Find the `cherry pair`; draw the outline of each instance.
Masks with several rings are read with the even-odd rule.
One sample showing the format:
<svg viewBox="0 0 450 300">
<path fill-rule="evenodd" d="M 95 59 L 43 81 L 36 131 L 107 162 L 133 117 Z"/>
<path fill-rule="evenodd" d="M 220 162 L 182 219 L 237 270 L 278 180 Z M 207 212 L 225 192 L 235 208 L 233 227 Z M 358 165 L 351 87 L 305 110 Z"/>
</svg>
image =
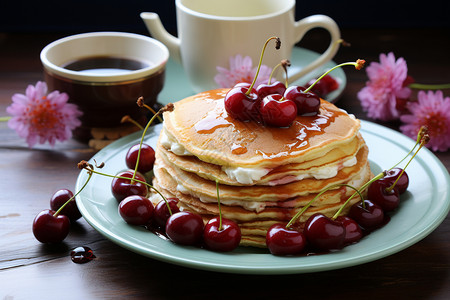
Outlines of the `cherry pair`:
<svg viewBox="0 0 450 300">
<path fill-rule="evenodd" d="M 165 233 L 170 240 L 177 244 L 198 246 L 202 244 L 209 250 L 222 252 L 231 251 L 239 245 L 241 235 L 239 226 L 234 222 L 230 220 L 218 217 L 210 219 L 205 225 L 202 217 L 198 214 L 188 211 L 180 211 L 177 205 L 179 199 L 173 198 L 169 198 L 167 203 L 163 200 L 158 203 L 155 208 L 154 224 L 149 225 L 149 220 L 145 220 L 142 224 L 133 224 L 136 225 L 142 225 L 157 226 L 165 231 Z"/>
<path fill-rule="evenodd" d="M 217 217 L 210 219 L 205 226 L 201 216 L 197 214 L 187 211 L 182 211 L 174 214 L 168 218 L 165 230 L 169 239 L 175 243 L 185 245 L 199 245 L 202 243 L 209 250 L 221 252 L 233 251 L 240 243 L 241 234 L 239 226 L 233 221 L 226 219 L 221 219 Z"/>
<path fill-rule="evenodd" d="M 217 196 L 219 212 L 219 216 L 211 219 L 204 225 L 203 219 L 200 215 L 186 211 L 179 212 L 172 215 L 168 218 L 165 229 L 167 235 L 173 242 L 186 245 L 194 245 L 203 242 L 204 247 L 212 251 L 225 252 L 232 251 L 240 244 L 241 238 L 241 233 L 240 228 L 237 223 L 229 219 L 223 218 L 221 208 L 219 193 L 219 182 L 216 181 Z"/>
<path fill-rule="evenodd" d="M 282 224 L 276 224 L 271 226 L 267 233 L 266 240 L 266 244 L 272 254 L 277 255 L 294 255 L 299 254 L 305 249 L 306 245 L 310 245 L 313 249 L 322 250 L 340 249 L 346 245 L 354 243 L 358 241 L 362 238 L 362 231 L 358 224 L 352 219 L 346 216 L 340 216 L 334 220 L 321 213 L 317 213 L 308 218 L 305 224 L 303 231 L 287 227 Z"/>
<path fill-rule="evenodd" d="M 286 85 L 278 81 L 271 84 L 261 84 L 254 90 L 250 84 L 242 83 L 238 84 L 228 92 L 225 98 L 225 108 L 229 115 L 234 118 L 241 121 L 256 121 L 268 125 L 278 127 L 289 127 L 294 121 L 298 115 L 314 115 L 319 112 L 320 102 L 320 98 L 316 95 L 310 92 L 305 92 L 305 88 L 298 86 L 292 86 L 286 89 Z"/>
<path fill-rule="evenodd" d="M 50 209 L 43 210 L 33 219 L 32 230 L 34 235 L 37 240 L 43 243 L 58 243 L 64 240 L 67 236 L 70 230 L 70 224 L 78 220 L 81 216 L 75 201 L 73 192 L 64 188 L 54 193 L 50 200 Z"/>
</svg>

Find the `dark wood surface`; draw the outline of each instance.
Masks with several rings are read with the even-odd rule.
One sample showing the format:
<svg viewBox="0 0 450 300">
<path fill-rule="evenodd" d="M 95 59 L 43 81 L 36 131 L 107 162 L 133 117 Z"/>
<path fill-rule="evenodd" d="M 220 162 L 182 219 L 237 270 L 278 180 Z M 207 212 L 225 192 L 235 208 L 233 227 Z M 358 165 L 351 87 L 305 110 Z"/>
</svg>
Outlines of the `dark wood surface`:
<svg viewBox="0 0 450 300">
<path fill-rule="evenodd" d="M 57 247 L 40 244 L 33 236 L 31 229 L 32 220 L 39 211 L 48 208 L 50 196 L 59 188 L 73 189 L 79 172 L 75 165 L 82 159 L 88 159 L 95 153 L 84 144 L 73 140 L 57 145 L 53 148 L 41 145 L 31 149 L 4 122 L 0 124 L 0 299 L 113 299 L 127 297 L 133 299 L 226 299 L 450 299 L 450 217 L 446 218 L 438 228 L 423 240 L 400 252 L 385 258 L 361 265 L 348 268 L 309 274 L 270 276 L 225 274 L 185 268 L 161 262 L 141 256 L 118 246 L 103 237 L 82 219 L 75 224 L 64 243 Z M 343 30 L 343 37 L 353 45 L 340 50 L 334 61 L 341 62 L 363 58 L 368 61 L 377 60 L 380 53 L 394 52 L 397 57 L 403 56 L 407 61 L 410 74 L 420 83 L 441 83 L 450 82 L 450 30 L 424 30 L 349 30 Z M 48 43 L 66 34 L 0 34 L 0 116 L 6 115 L 5 109 L 10 104 L 13 93 L 23 93 L 27 85 L 43 79 L 39 56 L 40 50 Z M 363 87 L 367 77 L 364 71 L 358 72 L 346 69 L 348 84 L 337 105 L 363 119 L 367 119 L 356 97 L 357 92 Z M 69 257 L 70 249 L 79 246 L 90 246 L 98 258 L 88 264 L 74 264 Z M 322 34 L 319 30 L 308 36 L 300 46 L 319 51 L 327 43 L 322 41 Z M 450 171 L 450 151 L 435 154 Z M 398 123 L 383 123 L 390 128 L 398 129 Z M 450 96 L 448 89 L 445 95 Z"/>
</svg>

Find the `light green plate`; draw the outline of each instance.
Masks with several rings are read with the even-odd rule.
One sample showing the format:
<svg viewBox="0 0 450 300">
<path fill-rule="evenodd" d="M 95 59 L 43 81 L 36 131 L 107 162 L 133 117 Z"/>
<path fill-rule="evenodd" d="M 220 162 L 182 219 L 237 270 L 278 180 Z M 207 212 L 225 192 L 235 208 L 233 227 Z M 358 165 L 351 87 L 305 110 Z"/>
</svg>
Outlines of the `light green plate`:
<svg viewBox="0 0 450 300">
<path fill-rule="evenodd" d="M 188 79 L 181 65 L 170 58 L 166 66 L 166 78 L 163 90 L 161 92 L 158 96 L 158 102 L 164 104 L 178 101 L 194 94 L 194 92 L 190 86 Z M 294 72 L 301 69 L 320 56 L 318 53 L 310 50 L 298 47 L 294 47 L 292 53 L 290 70 Z M 333 77 L 339 82 L 339 88 L 325 96 L 325 100 L 332 102 L 336 102 L 344 90 L 347 83 L 346 75 L 341 67 L 329 73 Z M 334 61 L 330 61 L 323 66 L 307 74 L 298 80 L 292 83 L 291 85 L 305 85 L 310 80 L 318 77 L 328 70 L 337 65 Z M 352 68 L 346 67 L 350 70 Z"/>
<path fill-rule="evenodd" d="M 410 180 L 408 191 L 402 197 L 400 207 L 392 214 L 390 222 L 380 229 L 363 238 L 359 243 L 347 247 L 339 251 L 321 255 L 294 257 L 279 257 L 271 255 L 265 250 L 241 247 L 230 253 L 217 253 L 194 247 L 176 245 L 142 228 L 126 224 L 118 214 L 117 202 L 113 197 L 110 190 L 111 178 L 98 175 L 94 175 L 87 186 L 76 199 L 79 208 L 83 216 L 96 230 L 115 243 L 130 250 L 155 259 L 179 265 L 206 270 L 235 273 L 264 274 L 283 274 L 312 272 L 343 268 L 376 260 L 400 251 L 412 245 L 430 234 L 446 217 L 450 208 L 450 197 L 449 193 L 450 179 L 448 172 L 437 158 L 427 149 L 422 149 L 407 169 Z M 392 167 L 396 162 L 405 156 L 414 143 L 411 139 L 397 132 L 373 123 L 363 121 L 361 130 L 370 150 L 369 158 L 374 173 Z M 130 146 L 139 142 L 141 136 L 137 133 L 116 141 L 99 152 L 90 161 L 105 162 L 106 166 L 101 170 L 112 175 L 126 169 L 125 154 Z M 146 142 L 151 145 L 155 145 L 161 126 L 157 125 L 148 135 Z M 76 184 L 76 190 L 79 190 L 88 177 L 86 171 L 81 171 Z"/>
</svg>

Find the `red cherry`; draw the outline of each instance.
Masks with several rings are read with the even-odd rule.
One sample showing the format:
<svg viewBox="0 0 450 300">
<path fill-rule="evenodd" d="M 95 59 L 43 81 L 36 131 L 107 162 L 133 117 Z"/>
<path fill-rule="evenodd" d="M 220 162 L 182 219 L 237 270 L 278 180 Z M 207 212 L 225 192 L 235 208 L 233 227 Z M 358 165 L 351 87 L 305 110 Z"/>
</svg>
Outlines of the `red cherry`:
<svg viewBox="0 0 450 300">
<path fill-rule="evenodd" d="M 347 245 L 352 244 L 357 242 L 361 239 L 363 235 L 362 231 L 360 227 L 356 221 L 347 216 L 337 216 L 336 221 L 341 223 L 344 226 L 345 230 L 345 235 L 344 244 Z"/>
<path fill-rule="evenodd" d="M 303 92 L 305 88 L 298 86 L 292 86 L 285 90 L 284 96 L 285 98 L 293 101 L 297 106 L 297 114 L 307 116 L 315 115 L 319 113 L 320 103 L 320 98 L 315 94 L 311 92 Z"/>
<path fill-rule="evenodd" d="M 50 200 L 50 208 L 55 211 L 56 211 L 66 202 L 74 196 L 71 190 L 65 189 L 60 189 L 54 193 Z M 79 211 L 74 197 L 61 211 L 60 214 L 67 216 L 71 222 L 75 222 L 77 220 L 81 217 L 81 213 Z"/>
<path fill-rule="evenodd" d="M 392 185 L 391 181 L 382 179 L 380 179 L 371 183 L 368 189 L 367 197 L 377 204 L 385 211 L 391 211 L 397 208 L 400 202 L 399 193 L 396 187 L 388 191 L 387 189 Z"/>
<path fill-rule="evenodd" d="M 39 242 L 44 243 L 59 243 L 63 241 L 67 236 L 69 232 L 70 226 L 70 221 L 68 217 L 64 215 L 60 214 L 54 217 L 55 211 L 46 209 L 37 214 L 33 221 L 32 230 L 35 237 Z"/>
<path fill-rule="evenodd" d="M 200 242 L 202 238 L 204 226 L 203 220 L 201 216 L 197 214 L 187 211 L 181 211 L 171 215 L 168 219 L 166 225 L 166 234 L 172 242 L 179 244 L 186 245 L 194 245 Z"/>
<path fill-rule="evenodd" d="M 304 234 L 296 230 L 286 228 L 283 224 L 274 224 L 268 229 L 266 236 L 266 244 L 270 252 L 274 255 L 292 255 L 299 254 L 304 248 L 306 244 L 306 240 Z"/>
<path fill-rule="evenodd" d="M 259 105 L 260 101 L 257 94 L 253 89 L 248 96 L 246 93 L 248 91 L 248 87 L 238 85 L 238 86 L 233 88 L 229 90 L 225 97 L 225 108 L 229 115 L 234 118 L 241 121 L 258 120 L 259 118 Z"/>
<path fill-rule="evenodd" d="M 263 99 L 267 96 L 273 94 L 278 94 L 283 95 L 286 89 L 286 85 L 278 81 L 277 81 L 271 84 L 261 84 L 256 88 L 256 92 L 259 98 Z"/>
<path fill-rule="evenodd" d="M 400 178 L 397 182 L 395 186 L 398 190 L 400 194 L 403 194 L 407 189 L 409 185 L 409 178 L 406 172 L 403 172 Z M 400 174 L 403 170 L 400 168 L 393 168 L 393 169 L 386 171 L 386 174 L 383 179 L 389 181 L 390 181 L 392 185 L 397 179 Z"/>
<path fill-rule="evenodd" d="M 154 165 L 155 157 L 155 153 L 154 149 L 150 146 L 146 144 L 142 144 L 139 162 L 137 171 L 144 174 L 152 170 Z M 125 159 L 127 167 L 134 170 L 135 169 L 139 151 L 140 144 L 136 144 L 136 145 L 131 146 L 127 153 Z"/>
<path fill-rule="evenodd" d="M 292 124 L 295 119 L 297 115 L 297 108 L 294 102 L 283 98 L 283 96 L 277 94 L 273 94 L 266 97 L 262 100 L 260 108 L 260 112 L 263 122 L 268 125 L 279 127 L 288 127 Z"/>
<path fill-rule="evenodd" d="M 220 217 L 216 217 L 209 220 L 204 229 L 203 233 L 203 237 L 204 243 L 207 249 L 214 251 L 222 252 L 226 252 L 234 250 L 239 244 L 241 239 L 241 232 L 240 228 L 237 223 L 231 220 L 222 217 L 222 227 L 219 231 L 220 221 Z"/>
<path fill-rule="evenodd" d="M 345 236 L 345 229 L 342 223 L 331 219 L 320 213 L 316 213 L 309 218 L 308 219 L 305 224 L 304 233 L 308 242 L 314 247 L 321 250 L 340 249 L 344 246 Z"/>
<path fill-rule="evenodd" d="M 315 93 L 316 94 L 320 97 L 322 98 L 331 92 L 338 89 L 339 87 L 339 83 L 333 77 L 328 74 L 322 78 L 311 88 L 311 92 Z M 312 80 L 308 82 L 308 86 L 312 85 L 316 80 L 317 79 L 312 79 Z"/>
<path fill-rule="evenodd" d="M 383 224 L 384 220 L 384 214 L 383 210 L 380 206 L 369 200 L 364 200 L 364 207 L 361 201 L 356 203 L 351 206 L 348 216 L 356 221 L 359 225 L 365 229 L 373 229 Z"/>
<path fill-rule="evenodd" d="M 157 225 L 161 228 L 165 229 L 167 221 L 167 220 L 170 216 L 171 215 L 168 209 L 166 202 L 162 199 L 155 207 L 154 216 L 154 220 L 156 224 Z M 178 205 L 178 199 L 176 198 L 168 198 L 167 201 L 169 204 L 172 214 L 176 213 L 180 211 Z"/>
<path fill-rule="evenodd" d="M 119 213 L 124 220 L 129 224 L 136 225 L 145 225 L 149 224 L 152 218 L 154 213 L 154 209 L 153 205 L 149 199 L 145 197 L 137 195 L 133 195 L 127 197 L 120 202 L 118 209 Z"/>
<path fill-rule="evenodd" d="M 128 171 L 120 172 L 117 176 L 129 178 L 131 179 L 113 178 L 111 185 L 111 189 L 114 196 L 119 202 L 128 196 L 134 195 L 138 195 L 145 196 L 147 195 L 148 190 L 146 185 L 140 182 L 136 181 L 131 182 L 134 172 L 133 170 L 126 170 Z M 145 178 L 141 174 L 137 173 L 135 179 L 145 182 Z"/>
</svg>

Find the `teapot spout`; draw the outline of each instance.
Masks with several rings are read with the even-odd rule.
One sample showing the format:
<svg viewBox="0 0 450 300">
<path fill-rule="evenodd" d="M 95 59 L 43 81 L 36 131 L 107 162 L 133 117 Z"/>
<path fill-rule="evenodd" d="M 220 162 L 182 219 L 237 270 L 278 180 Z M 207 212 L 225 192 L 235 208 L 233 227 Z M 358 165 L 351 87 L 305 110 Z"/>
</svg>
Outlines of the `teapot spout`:
<svg viewBox="0 0 450 300">
<path fill-rule="evenodd" d="M 180 46 L 180 40 L 167 32 L 163 26 L 158 14 L 150 12 L 144 12 L 140 14 L 140 15 L 151 35 L 153 37 L 161 42 L 166 45 L 169 50 L 171 56 L 175 61 L 181 62 Z"/>
</svg>

